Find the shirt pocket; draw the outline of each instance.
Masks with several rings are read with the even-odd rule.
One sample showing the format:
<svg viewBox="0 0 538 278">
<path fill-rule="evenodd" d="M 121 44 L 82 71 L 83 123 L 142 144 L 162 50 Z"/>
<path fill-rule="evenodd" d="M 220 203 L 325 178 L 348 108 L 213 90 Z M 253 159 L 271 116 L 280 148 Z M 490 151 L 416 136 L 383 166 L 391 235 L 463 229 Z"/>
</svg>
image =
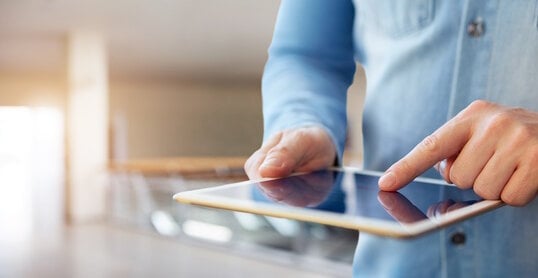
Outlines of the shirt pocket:
<svg viewBox="0 0 538 278">
<path fill-rule="evenodd" d="M 366 28 L 373 31 L 382 32 L 393 37 L 400 37 L 409 35 L 417 32 L 428 26 L 434 20 L 434 0 L 355 0 L 355 4 L 357 11 L 359 22 Z"/>
</svg>

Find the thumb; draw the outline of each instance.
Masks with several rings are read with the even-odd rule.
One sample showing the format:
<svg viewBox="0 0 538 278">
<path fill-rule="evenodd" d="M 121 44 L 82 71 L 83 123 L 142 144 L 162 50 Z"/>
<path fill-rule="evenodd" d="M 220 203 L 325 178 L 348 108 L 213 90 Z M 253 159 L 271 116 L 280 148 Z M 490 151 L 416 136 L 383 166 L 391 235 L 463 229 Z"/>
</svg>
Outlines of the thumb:
<svg viewBox="0 0 538 278">
<path fill-rule="evenodd" d="M 295 136 L 283 136 L 280 142 L 269 150 L 259 168 L 259 172 L 262 177 L 282 177 L 287 176 L 290 174 L 300 166 L 301 158 L 304 154 L 305 150 L 299 139 Z"/>
<path fill-rule="evenodd" d="M 284 132 L 279 142 L 268 149 L 264 158 L 259 167 L 259 172 L 262 177 L 280 177 L 287 176 L 293 172 L 307 172 L 325 168 L 331 165 L 335 161 L 336 150 L 328 134 L 321 127 L 306 127 Z"/>
</svg>

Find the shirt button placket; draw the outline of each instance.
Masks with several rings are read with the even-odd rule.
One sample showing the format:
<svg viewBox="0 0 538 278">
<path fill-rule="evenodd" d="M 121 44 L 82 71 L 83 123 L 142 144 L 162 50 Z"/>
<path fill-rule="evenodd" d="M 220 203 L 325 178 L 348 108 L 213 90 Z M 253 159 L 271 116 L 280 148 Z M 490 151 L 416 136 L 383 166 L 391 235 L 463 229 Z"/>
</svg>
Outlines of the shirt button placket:
<svg viewBox="0 0 538 278">
<path fill-rule="evenodd" d="M 474 37 L 479 37 L 483 35 L 485 31 L 485 25 L 484 21 L 481 17 L 477 17 L 477 18 L 470 22 L 467 26 L 467 32 L 469 36 Z"/>
<path fill-rule="evenodd" d="M 450 240 L 453 245 L 457 245 L 456 246 L 465 244 L 466 238 L 466 237 L 465 233 L 461 232 L 456 232 L 451 235 Z"/>
</svg>

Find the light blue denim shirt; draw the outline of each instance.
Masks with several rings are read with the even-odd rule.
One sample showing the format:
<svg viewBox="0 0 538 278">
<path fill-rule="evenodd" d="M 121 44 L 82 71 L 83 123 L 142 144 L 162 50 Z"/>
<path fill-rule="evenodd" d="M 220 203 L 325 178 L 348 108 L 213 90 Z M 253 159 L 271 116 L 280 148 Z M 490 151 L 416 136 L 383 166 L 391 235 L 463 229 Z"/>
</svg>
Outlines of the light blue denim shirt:
<svg viewBox="0 0 538 278">
<path fill-rule="evenodd" d="M 346 93 L 354 74 L 356 60 L 363 65 L 367 77 L 367 92 L 363 122 L 365 168 L 382 171 L 403 156 L 425 137 L 476 99 L 484 99 L 510 106 L 516 106 L 538 111 L 538 0 L 356 0 L 282 0 L 263 80 L 263 102 L 266 139 L 280 130 L 300 126 L 317 125 L 326 129 L 334 141 L 341 158 L 346 136 Z M 538 277 L 538 200 L 522 208 L 506 207 L 415 240 L 404 241 L 361 234 L 354 261 L 354 274 L 363 277 Z M 424 176 L 439 177 L 432 169 Z M 459 235 L 460 242 L 453 237 Z"/>
</svg>

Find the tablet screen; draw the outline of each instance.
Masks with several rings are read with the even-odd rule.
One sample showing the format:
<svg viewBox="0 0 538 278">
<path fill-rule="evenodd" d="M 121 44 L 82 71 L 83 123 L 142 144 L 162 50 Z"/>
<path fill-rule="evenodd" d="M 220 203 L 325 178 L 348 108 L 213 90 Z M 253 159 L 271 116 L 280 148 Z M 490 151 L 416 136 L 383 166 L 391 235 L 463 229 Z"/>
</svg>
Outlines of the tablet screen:
<svg viewBox="0 0 538 278">
<path fill-rule="evenodd" d="M 207 189 L 199 193 L 197 199 L 207 197 L 206 202 L 197 202 L 191 198 L 188 202 L 224 208 L 317 222 L 368 231 L 376 233 L 397 236 L 415 235 L 459 221 L 501 205 L 500 201 L 484 201 L 471 190 L 462 190 L 454 186 L 444 185 L 440 182 L 424 181 L 417 180 L 396 192 L 380 191 L 378 187 L 379 175 L 362 172 L 338 170 L 324 170 L 278 179 L 256 182 L 249 182 Z M 226 200 L 232 202 L 223 205 Z"/>
</svg>

